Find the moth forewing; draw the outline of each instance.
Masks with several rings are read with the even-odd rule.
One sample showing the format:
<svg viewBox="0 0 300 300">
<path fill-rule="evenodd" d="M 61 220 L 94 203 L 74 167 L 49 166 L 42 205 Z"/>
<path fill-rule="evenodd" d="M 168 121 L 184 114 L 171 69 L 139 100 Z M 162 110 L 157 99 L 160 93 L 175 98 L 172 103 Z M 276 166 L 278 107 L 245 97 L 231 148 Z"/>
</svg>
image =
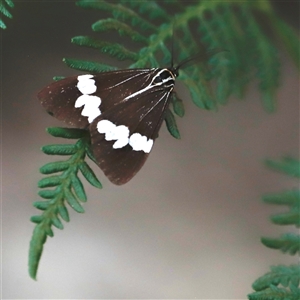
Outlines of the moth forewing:
<svg viewBox="0 0 300 300">
<path fill-rule="evenodd" d="M 78 128 L 87 128 L 95 115 L 95 110 L 99 109 L 100 113 L 117 105 L 132 93 L 149 84 L 153 75 L 154 69 L 130 69 L 128 70 L 122 70 L 99 73 L 94 75 L 90 74 L 69 77 L 52 83 L 44 88 L 38 93 L 37 98 L 49 114 L 62 121 Z"/>
</svg>

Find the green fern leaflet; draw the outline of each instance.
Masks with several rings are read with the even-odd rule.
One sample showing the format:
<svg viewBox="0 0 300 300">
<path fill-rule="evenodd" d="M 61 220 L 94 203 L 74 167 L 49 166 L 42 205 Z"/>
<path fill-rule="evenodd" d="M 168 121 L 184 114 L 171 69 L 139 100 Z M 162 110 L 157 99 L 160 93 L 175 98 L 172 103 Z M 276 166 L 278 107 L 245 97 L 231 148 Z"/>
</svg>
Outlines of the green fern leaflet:
<svg viewBox="0 0 300 300">
<path fill-rule="evenodd" d="M 5 17 L 12 18 L 12 16 L 8 9 L 7 10 L 7 6 L 11 8 L 15 7 L 14 6 L 14 4 L 12 0 L 0 0 L 0 14 L 4 15 Z M 7 28 L 4 22 L 0 16 L 0 28 L 5 29 Z"/>
</svg>

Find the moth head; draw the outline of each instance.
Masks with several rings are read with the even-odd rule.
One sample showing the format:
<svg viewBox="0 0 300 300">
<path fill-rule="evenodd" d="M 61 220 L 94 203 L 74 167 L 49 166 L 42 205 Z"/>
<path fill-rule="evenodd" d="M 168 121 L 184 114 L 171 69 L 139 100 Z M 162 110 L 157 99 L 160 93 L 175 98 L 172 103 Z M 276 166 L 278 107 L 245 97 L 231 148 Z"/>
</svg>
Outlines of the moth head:
<svg viewBox="0 0 300 300">
<path fill-rule="evenodd" d="M 166 69 L 159 69 L 157 73 L 154 77 L 151 83 L 152 85 L 156 86 L 160 86 L 167 87 L 174 86 L 175 82 L 175 77 L 176 77 L 171 70 L 164 68 Z"/>
</svg>

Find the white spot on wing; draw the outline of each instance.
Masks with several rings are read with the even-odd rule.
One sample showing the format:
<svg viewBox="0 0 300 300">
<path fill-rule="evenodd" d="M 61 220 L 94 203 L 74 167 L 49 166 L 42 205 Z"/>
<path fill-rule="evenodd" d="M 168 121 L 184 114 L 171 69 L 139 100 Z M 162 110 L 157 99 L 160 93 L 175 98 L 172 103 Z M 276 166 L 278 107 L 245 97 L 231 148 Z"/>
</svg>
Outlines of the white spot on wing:
<svg viewBox="0 0 300 300">
<path fill-rule="evenodd" d="M 147 137 L 142 135 L 139 133 L 135 133 L 131 135 L 129 141 L 130 146 L 136 151 L 145 151 L 143 152 L 148 153 L 151 151 L 153 144 L 153 140 L 151 139 L 150 138 L 147 142 Z"/>
<path fill-rule="evenodd" d="M 85 75 L 81 75 L 77 77 L 78 80 L 77 87 L 79 90 L 83 95 L 79 96 L 75 102 L 75 106 L 76 108 L 81 107 L 84 105 L 84 109 L 82 110 L 81 115 L 84 116 L 88 117 L 88 122 L 90 123 L 97 117 L 102 114 L 99 108 L 99 107 L 101 103 L 101 98 L 97 96 L 89 95 L 95 93 L 97 89 L 97 87 L 95 84 L 95 80 L 91 79 L 95 76 L 89 74 Z"/>
<path fill-rule="evenodd" d="M 147 143 L 144 147 L 143 151 L 146 153 L 150 153 L 151 150 L 154 142 L 152 141 L 154 140 L 150 139 L 147 141 Z"/>
<path fill-rule="evenodd" d="M 119 149 L 125 147 L 128 143 L 134 151 L 143 151 L 148 154 L 151 150 L 153 145 L 153 140 L 151 139 L 147 140 L 147 137 L 142 135 L 139 133 L 134 133 L 129 138 L 129 129 L 125 125 L 121 125 L 117 126 L 108 120 L 102 120 L 97 123 L 97 128 L 98 132 L 105 135 L 105 140 L 110 141 L 117 140 L 113 145 L 113 149 Z"/>
<path fill-rule="evenodd" d="M 77 77 L 78 81 L 77 87 L 80 91 L 82 94 L 86 94 L 86 95 L 94 93 L 97 89 L 97 88 L 95 84 L 95 80 L 91 79 L 92 77 L 93 79 L 93 75 L 81 75 Z"/>
<path fill-rule="evenodd" d="M 113 144 L 113 148 L 116 149 L 122 148 L 128 144 L 129 139 L 129 130 L 127 127 L 123 125 L 117 126 L 111 122 L 107 120 L 102 120 L 98 122 L 97 127 L 99 133 L 101 133 L 105 134 L 105 140 L 110 141 L 115 140 L 117 141 Z"/>
<path fill-rule="evenodd" d="M 105 134 L 105 138 L 107 141 L 111 141 L 112 140 L 111 138 L 116 127 L 113 123 L 107 120 L 102 120 L 97 123 L 97 128 L 99 133 Z"/>
<path fill-rule="evenodd" d="M 128 135 L 127 137 L 123 136 L 125 137 L 120 138 L 113 144 L 113 148 L 116 149 L 122 148 L 126 146 L 128 143 Z"/>
<path fill-rule="evenodd" d="M 100 111 L 99 107 L 101 103 L 101 99 L 99 97 L 95 96 L 85 95 L 81 95 L 83 96 L 78 97 L 75 103 L 75 107 L 77 108 L 83 106 L 84 104 L 84 107 L 81 113 L 82 116 L 84 116 L 88 117 L 88 120 L 90 124 L 94 119 L 100 115 L 101 115 L 101 111 Z"/>
</svg>

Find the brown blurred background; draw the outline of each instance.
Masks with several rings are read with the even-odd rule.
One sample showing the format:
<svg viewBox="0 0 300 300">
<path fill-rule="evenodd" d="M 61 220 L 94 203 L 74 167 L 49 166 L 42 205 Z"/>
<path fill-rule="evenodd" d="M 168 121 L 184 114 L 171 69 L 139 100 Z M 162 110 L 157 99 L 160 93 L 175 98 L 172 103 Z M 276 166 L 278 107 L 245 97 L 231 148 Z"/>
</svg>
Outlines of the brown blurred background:
<svg viewBox="0 0 300 300">
<path fill-rule="evenodd" d="M 243 299 L 252 291 L 251 285 L 255 279 L 269 271 L 269 265 L 297 263 L 297 259 L 266 248 L 260 242 L 260 236 L 277 236 L 294 228 L 271 225 L 268 219 L 271 214 L 285 211 L 284 207 L 275 207 L 261 203 L 260 197 L 265 193 L 274 193 L 296 186 L 296 181 L 265 168 L 262 162 L 266 157 L 277 159 L 286 154 L 298 157 L 299 147 L 299 81 L 297 69 L 282 51 L 282 80 L 278 95 L 278 112 L 267 114 L 262 108 L 256 85 L 252 84 L 246 98 L 241 101 L 232 98 L 229 104 L 215 112 L 202 111 L 193 105 L 187 90 L 178 84 L 176 89 L 186 106 L 186 117 L 177 120 L 182 138 L 179 142 L 171 137 L 164 126 L 147 163 L 131 182 L 121 187 L 113 186 L 97 167 L 91 164 L 104 186 L 101 192 L 85 183 L 88 201 L 84 206 L 86 213 L 81 216 L 69 209 L 71 220 L 63 231 L 55 230 L 55 236 L 46 242 L 39 269 L 37 283 L 28 277 L 27 260 L 29 243 L 34 226 L 29 220 L 30 216 L 41 213 L 31 206 L 37 199 L 37 181 L 42 178 L 38 168 L 56 158 L 46 156 L 39 150 L 42 145 L 62 142 L 44 133 L 47 126 L 65 126 L 46 114 L 35 98 L 37 91 L 50 82 L 54 75 L 73 75 L 79 73 L 66 67 L 61 60 L 65 57 L 110 62 L 114 61 L 91 50 L 77 47 L 70 43 L 71 37 L 91 34 L 90 25 L 101 17 L 101 13 L 77 8 L 72 1 L 21 1 L 15 3 L 12 21 L 7 21 L 8 29 L 1 32 L 2 121 L 2 299 L 59 299 L 152 298 Z M 299 27 L 299 1 L 274 1 L 277 11 L 295 27 Z"/>
</svg>

